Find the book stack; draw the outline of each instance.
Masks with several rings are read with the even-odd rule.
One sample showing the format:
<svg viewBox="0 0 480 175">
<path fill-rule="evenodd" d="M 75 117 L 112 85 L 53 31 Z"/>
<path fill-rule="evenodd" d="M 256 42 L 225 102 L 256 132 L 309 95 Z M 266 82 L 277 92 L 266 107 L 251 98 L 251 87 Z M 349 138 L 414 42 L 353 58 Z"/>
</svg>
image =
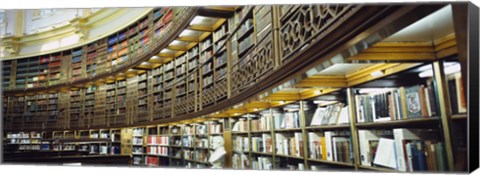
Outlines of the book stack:
<svg viewBox="0 0 480 175">
<path fill-rule="evenodd" d="M 238 120 L 234 122 L 233 126 L 232 131 L 237 132 L 244 132 L 248 131 L 248 123 L 247 118 L 239 118 Z"/>
<path fill-rule="evenodd" d="M 281 155 L 286 155 L 298 157 L 303 157 L 303 140 L 302 133 L 298 132 L 294 132 L 293 135 L 285 133 L 277 133 L 275 134 L 276 142 L 275 141 L 276 147 L 276 154 Z"/>
<path fill-rule="evenodd" d="M 221 123 L 211 122 L 209 124 L 209 128 L 208 126 L 210 134 L 218 134 L 222 133 L 222 125 Z"/>
<path fill-rule="evenodd" d="M 271 122 L 269 116 L 267 114 L 263 114 L 257 119 L 251 119 L 251 131 L 265 131 L 270 130 Z"/>
<path fill-rule="evenodd" d="M 271 170 L 273 168 L 272 159 L 271 157 L 257 157 L 256 161 L 254 158 L 252 161 L 252 169 L 261 170 Z"/>
<path fill-rule="evenodd" d="M 238 154 L 234 154 L 232 157 L 232 167 L 235 169 L 244 169 L 249 168 L 249 161 L 247 157 L 246 156 L 242 156 Z"/>
<path fill-rule="evenodd" d="M 146 159 L 147 162 L 146 163 L 147 165 L 152 166 L 157 166 L 159 165 L 159 161 L 158 157 L 148 156 Z M 138 164 L 140 164 L 139 162 Z"/>
<path fill-rule="evenodd" d="M 342 103 L 335 103 L 337 104 L 328 105 L 324 107 L 320 107 L 320 106 L 316 109 L 310 124 L 310 126 L 321 125 L 338 125 L 345 124 L 349 123 L 349 119 L 348 106 L 346 106 Z"/>
<path fill-rule="evenodd" d="M 208 151 L 206 150 L 196 150 L 195 153 L 195 160 L 198 161 L 203 162 L 207 162 L 208 158 Z"/>
<path fill-rule="evenodd" d="M 234 151 L 238 151 L 241 152 L 239 151 L 248 152 L 249 150 L 249 141 L 248 137 L 240 136 L 235 136 L 233 140 L 233 149 Z"/>
<path fill-rule="evenodd" d="M 196 134 L 199 135 L 206 135 L 208 134 L 207 125 L 203 124 L 198 124 L 200 125 L 196 125 Z"/>
<path fill-rule="evenodd" d="M 447 171 L 446 159 L 445 154 L 445 149 L 443 143 L 438 138 L 439 133 L 437 130 L 421 129 L 413 129 L 397 128 L 393 130 L 393 139 L 392 136 L 392 132 L 380 130 L 377 131 L 361 130 L 359 132 L 361 160 L 361 164 L 365 166 L 377 166 L 390 168 L 406 172 L 433 171 Z"/>
<path fill-rule="evenodd" d="M 308 132 L 309 143 L 308 141 L 309 147 L 309 158 L 315 159 L 333 161 L 341 162 L 352 163 L 353 155 L 353 151 L 349 131 L 325 131 L 324 133 Z"/>
<path fill-rule="evenodd" d="M 428 84 L 427 86 L 422 85 L 418 85 L 407 87 L 401 87 L 397 89 L 387 89 L 379 90 L 373 93 L 358 95 L 355 96 L 356 109 L 358 122 L 369 122 L 390 121 L 406 119 L 432 117 L 437 115 L 436 98 L 432 85 Z"/>
<path fill-rule="evenodd" d="M 165 136 L 148 136 L 147 139 L 147 144 L 150 145 L 160 145 L 167 146 L 169 142 L 169 137 Z"/>
<path fill-rule="evenodd" d="M 273 114 L 275 123 L 274 124 L 275 129 L 283 129 L 300 128 L 300 117 L 298 111 L 292 111 L 290 112 L 286 112 L 282 114 L 283 113 L 277 113 Z"/>
<path fill-rule="evenodd" d="M 453 114 L 466 113 L 466 109 L 467 105 L 465 96 L 464 95 L 464 89 L 463 87 L 461 74 L 460 72 L 447 76 L 448 82 L 448 89 L 451 103 L 451 107 L 452 111 Z"/>
<path fill-rule="evenodd" d="M 206 138 L 197 138 L 196 141 L 196 147 L 199 148 L 208 148 L 208 139 Z"/>
<path fill-rule="evenodd" d="M 167 156 L 169 155 L 168 148 L 169 147 L 161 146 L 151 146 L 147 147 L 147 154 L 156 155 L 162 155 Z"/>
<path fill-rule="evenodd" d="M 272 147 L 272 139 L 270 134 L 262 134 L 261 137 L 255 136 L 251 138 L 252 142 L 252 151 L 254 152 L 271 153 L 272 153 L 273 148 Z"/>
</svg>

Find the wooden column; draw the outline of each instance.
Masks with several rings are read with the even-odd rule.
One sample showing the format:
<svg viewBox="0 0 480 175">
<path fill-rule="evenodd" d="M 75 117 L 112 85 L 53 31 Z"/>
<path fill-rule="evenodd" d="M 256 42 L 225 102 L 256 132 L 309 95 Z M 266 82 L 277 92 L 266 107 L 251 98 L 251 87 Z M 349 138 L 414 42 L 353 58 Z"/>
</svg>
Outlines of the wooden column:
<svg viewBox="0 0 480 175">
<path fill-rule="evenodd" d="M 439 103 L 441 124 L 444 138 L 446 156 L 449 170 L 451 171 L 454 170 L 454 159 L 451 135 L 451 129 L 450 125 L 453 121 L 452 122 L 451 102 L 449 97 L 447 80 L 444 71 L 444 67 L 443 62 L 437 61 L 433 63 L 434 77 L 436 84 L 436 88 L 438 96 L 438 101 Z"/>
<path fill-rule="evenodd" d="M 356 126 L 356 113 L 353 89 L 351 88 L 347 88 L 347 98 L 348 102 L 349 118 L 350 129 L 352 140 L 354 162 L 354 166 L 355 170 L 358 170 L 360 162 L 360 158 L 359 160 L 360 154 L 359 145 L 358 134 Z"/>
</svg>

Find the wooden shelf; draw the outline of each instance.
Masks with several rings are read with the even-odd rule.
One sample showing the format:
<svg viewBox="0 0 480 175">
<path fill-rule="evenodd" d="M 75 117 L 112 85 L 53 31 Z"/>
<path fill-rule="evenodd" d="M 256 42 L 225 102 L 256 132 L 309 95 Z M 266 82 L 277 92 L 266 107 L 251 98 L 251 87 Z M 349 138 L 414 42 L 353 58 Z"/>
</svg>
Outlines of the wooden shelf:
<svg viewBox="0 0 480 175">
<path fill-rule="evenodd" d="M 428 123 L 432 123 L 439 122 L 439 118 L 437 117 L 432 117 L 428 118 L 424 118 L 408 119 L 404 120 L 388 121 L 382 122 L 362 123 L 356 123 L 356 126 L 359 128 L 385 128 L 404 127 L 415 127 L 419 125 L 421 125 L 425 126 L 424 124 Z"/>
<path fill-rule="evenodd" d="M 310 161 L 315 162 L 328 164 L 333 165 L 345 166 L 350 167 L 354 167 L 354 164 L 352 163 L 341 162 L 331 161 L 326 160 L 314 159 L 309 158 L 308 161 Z"/>
<path fill-rule="evenodd" d="M 369 166 L 359 165 L 358 167 L 362 169 L 366 169 L 371 170 L 385 172 L 399 172 L 398 170 L 386 168 L 377 167 L 373 167 Z"/>
<path fill-rule="evenodd" d="M 275 154 L 275 156 L 287 158 L 299 159 L 303 160 L 304 158 L 303 157 L 293 156 L 287 155 Z"/>
<path fill-rule="evenodd" d="M 251 154 L 257 154 L 262 155 L 273 156 L 273 154 L 271 153 L 266 153 L 260 152 L 250 151 Z"/>
<path fill-rule="evenodd" d="M 349 129 L 350 127 L 350 125 L 320 125 L 318 126 L 309 126 L 305 128 L 308 130 L 312 130 L 316 129 L 325 130 L 342 129 Z"/>
</svg>

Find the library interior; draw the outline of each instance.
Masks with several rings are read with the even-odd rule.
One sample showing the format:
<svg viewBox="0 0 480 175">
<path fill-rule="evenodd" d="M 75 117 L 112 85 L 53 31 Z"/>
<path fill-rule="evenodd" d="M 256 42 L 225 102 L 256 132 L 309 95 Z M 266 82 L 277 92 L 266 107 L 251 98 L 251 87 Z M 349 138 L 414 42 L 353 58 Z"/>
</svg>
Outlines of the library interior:
<svg viewBox="0 0 480 175">
<path fill-rule="evenodd" d="M 470 89 L 469 76 L 478 76 L 478 66 L 469 53 L 470 12 L 479 12 L 470 2 L 443 3 L 266 5 L 64 9 L 20 9 L 0 10 L 0 51 L 2 74 L 2 163 L 10 163 L 106 165 L 140 167 L 215 168 L 269 170 L 407 172 L 468 172 L 479 165 L 470 165 L 469 152 L 479 148 L 469 146 L 469 122 L 478 121 L 478 109 L 472 109 L 470 104 L 478 105 L 478 99 Z"/>
</svg>

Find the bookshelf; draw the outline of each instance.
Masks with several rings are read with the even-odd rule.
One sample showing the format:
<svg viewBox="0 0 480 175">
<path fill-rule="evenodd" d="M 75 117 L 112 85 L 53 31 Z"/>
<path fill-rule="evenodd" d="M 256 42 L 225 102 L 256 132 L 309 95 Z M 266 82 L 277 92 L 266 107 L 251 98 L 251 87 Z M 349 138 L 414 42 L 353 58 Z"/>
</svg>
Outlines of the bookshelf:
<svg viewBox="0 0 480 175">
<path fill-rule="evenodd" d="M 155 120 L 163 117 L 163 87 L 164 73 L 163 75 L 164 70 L 164 66 L 162 65 L 152 70 L 152 74 L 153 94 L 152 92 L 153 100 L 153 119 Z"/>
<path fill-rule="evenodd" d="M 133 159 L 133 165 L 145 165 L 147 162 L 146 156 L 145 153 L 146 153 L 145 144 L 146 143 L 144 139 L 145 138 L 147 133 L 146 128 L 142 127 L 137 127 L 139 128 L 133 128 L 132 141 L 132 152 L 131 152 Z"/>
<path fill-rule="evenodd" d="M 144 127 L 143 149 L 136 148 L 136 164 L 193 167 L 207 164 L 205 159 L 212 150 L 204 149 L 204 138 L 209 144 L 212 136 L 226 135 L 226 140 L 237 152 L 230 157 L 232 166 L 239 169 L 272 169 L 315 170 L 333 168 L 351 170 L 366 169 L 376 171 L 407 171 L 422 172 L 419 167 L 400 169 L 374 163 L 374 156 L 363 160 L 365 150 L 379 145 L 379 139 L 371 139 L 372 145 L 361 143 L 365 134 L 380 135 L 386 139 L 381 144 L 388 144 L 399 138 L 390 133 L 396 131 L 435 130 L 435 138 L 409 142 L 410 151 L 418 152 L 412 145 L 428 145 L 439 148 L 439 157 L 453 171 L 453 161 L 466 162 L 467 124 L 468 118 L 460 71 L 450 72 L 445 68 L 461 66 L 452 50 L 451 55 L 429 59 L 403 58 L 407 53 L 391 53 L 397 58 L 376 58 L 379 60 L 365 60 L 365 55 L 378 54 L 382 47 L 403 48 L 395 43 L 381 42 L 364 51 L 359 50 L 358 56 L 341 59 L 312 60 L 313 53 L 324 54 L 320 36 L 330 38 L 329 30 L 310 31 L 296 34 L 303 40 L 290 45 L 289 24 L 294 22 L 302 11 L 310 11 L 313 6 L 303 7 L 247 6 L 237 8 L 206 31 L 195 30 L 198 26 L 186 25 L 185 31 L 196 31 L 199 35 L 172 37 L 177 42 L 189 42 L 189 47 L 181 48 L 172 43 L 164 48 L 159 48 L 173 30 L 178 10 L 174 8 L 159 8 L 128 27 L 83 47 L 51 54 L 4 62 L 3 74 L 13 76 L 3 80 L 4 87 L 26 89 L 54 85 L 58 63 L 70 65 L 72 70 L 60 70 L 73 85 L 74 81 L 89 77 L 94 90 L 70 87 L 65 92 L 45 91 L 41 93 L 23 93 L 10 96 L 4 109 L 12 126 L 19 126 L 24 129 L 50 129 L 56 109 L 67 108 L 66 120 L 69 126 L 57 123 L 58 129 L 80 129 L 126 127 Z M 283 92 L 281 87 L 269 87 L 287 77 L 293 77 L 294 71 L 309 67 L 307 63 L 316 65 L 313 77 L 297 77 L 287 83 L 296 93 Z M 253 106 L 239 114 L 222 111 L 233 107 L 246 95 L 259 94 L 265 92 L 258 97 L 265 105 Z M 227 125 L 231 125 L 231 132 L 211 132 L 211 123 L 188 119 L 203 119 L 204 115 L 215 116 L 218 111 L 220 117 L 229 117 Z M 148 146 L 148 138 L 162 139 L 167 133 L 170 137 L 168 147 L 154 142 Z M 428 171 L 441 171 L 439 163 L 431 161 L 431 155 L 425 165 Z M 145 55 L 151 56 L 150 68 L 135 67 L 134 61 L 144 62 Z M 338 153 L 325 158 L 327 151 L 322 144 L 328 138 L 332 144 L 330 149 Z M 206 125 L 210 132 L 206 137 L 197 130 Z M 118 70 L 124 66 L 129 67 L 126 79 Z M 104 82 L 95 77 L 104 73 L 109 75 Z M 456 37 L 448 35 L 447 40 L 453 45 Z M 62 93 L 68 94 L 68 100 L 59 101 Z M 341 15 L 351 7 L 346 6 L 337 12 Z M 169 51 L 152 54 L 151 49 Z M 81 95 L 78 99 L 71 94 L 77 91 Z M 330 93 L 323 93 L 331 88 L 339 88 Z M 311 49 L 311 45 L 319 45 L 317 50 Z M 436 42 L 431 50 L 438 50 Z M 77 103 L 82 104 L 76 114 Z M 338 22 L 337 18 L 333 16 L 331 21 Z M 306 23 L 315 20 L 302 19 Z M 49 96 L 58 93 L 58 98 Z M 165 126 L 150 126 L 158 123 Z M 273 82 L 266 83 L 264 77 Z M 306 31 L 311 26 L 303 26 Z M 57 120 L 63 115 L 60 111 Z"/>
</svg>

